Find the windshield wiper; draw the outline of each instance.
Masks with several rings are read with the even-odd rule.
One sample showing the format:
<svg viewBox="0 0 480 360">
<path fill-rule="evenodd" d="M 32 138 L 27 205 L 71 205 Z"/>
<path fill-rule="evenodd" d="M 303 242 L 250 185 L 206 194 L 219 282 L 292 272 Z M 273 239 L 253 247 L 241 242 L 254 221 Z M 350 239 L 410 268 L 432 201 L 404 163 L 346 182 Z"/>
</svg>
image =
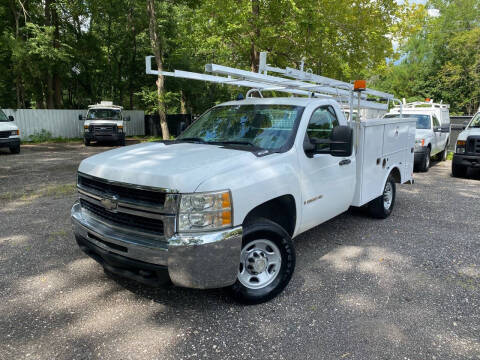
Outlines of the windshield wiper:
<svg viewBox="0 0 480 360">
<path fill-rule="evenodd" d="M 207 143 L 217 144 L 234 145 L 243 145 L 257 148 L 259 147 L 251 142 L 247 141 L 234 140 L 230 140 L 228 141 L 211 141 Z"/>
<path fill-rule="evenodd" d="M 181 141 L 190 142 L 196 142 L 205 143 L 205 142 L 202 138 L 196 137 L 188 137 L 184 138 L 181 138 L 176 140 L 176 141 L 181 142 Z"/>
</svg>

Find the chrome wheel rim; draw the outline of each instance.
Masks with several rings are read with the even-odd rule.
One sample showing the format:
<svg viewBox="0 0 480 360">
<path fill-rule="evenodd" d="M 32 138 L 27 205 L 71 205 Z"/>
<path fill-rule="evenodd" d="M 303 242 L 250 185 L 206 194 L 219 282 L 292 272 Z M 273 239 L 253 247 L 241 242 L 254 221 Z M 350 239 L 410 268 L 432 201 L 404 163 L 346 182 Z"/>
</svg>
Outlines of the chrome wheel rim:
<svg viewBox="0 0 480 360">
<path fill-rule="evenodd" d="M 385 210 L 389 210 L 392 204 L 393 198 L 393 189 L 392 184 L 388 181 L 385 186 L 384 192 L 383 195 L 384 206 Z"/>
<path fill-rule="evenodd" d="M 241 250 L 240 263 L 238 271 L 238 279 L 242 285 L 250 289 L 258 289 L 266 287 L 274 281 L 279 274 L 282 262 L 280 250 L 272 241 L 264 239 L 259 239 L 249 243 Z"/>
</svg>

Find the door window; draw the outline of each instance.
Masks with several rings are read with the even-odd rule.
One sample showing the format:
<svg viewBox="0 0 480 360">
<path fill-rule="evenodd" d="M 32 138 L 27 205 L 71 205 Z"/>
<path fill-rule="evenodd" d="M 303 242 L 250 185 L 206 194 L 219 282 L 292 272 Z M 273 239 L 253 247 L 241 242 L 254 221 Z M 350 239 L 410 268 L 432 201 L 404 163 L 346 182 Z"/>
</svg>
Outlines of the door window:
<svg viewBox="0 0 480 360">
<path fill-rule="evenodd" d="M 440 124 L 436 116 L 433 115 L 432 117 L 433 121 L 433 125 L 435 129 L 436 128 L 440 127 Z"/>
<path fill-rule="evenodd" d="M 339 125 L 337 117 L 334 108 L 331 106 L 327 106 L 316 109 L 313 113 L 308 125 L 307 130 L 307 135 L 309 139 L 312 143 L 316 144 L 317 150 L 328 149 L 329 145 L 321 143 L 322 140 L 328 140 L 332 131 L 334 127 Z"/>
</svg>

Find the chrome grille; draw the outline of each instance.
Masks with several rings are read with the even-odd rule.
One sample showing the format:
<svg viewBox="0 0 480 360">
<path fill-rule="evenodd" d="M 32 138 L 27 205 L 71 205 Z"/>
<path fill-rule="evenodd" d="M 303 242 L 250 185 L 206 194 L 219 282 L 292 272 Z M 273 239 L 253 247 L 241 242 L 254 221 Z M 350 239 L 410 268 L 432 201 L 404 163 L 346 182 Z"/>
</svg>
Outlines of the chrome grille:
<svg viewBox="0 0 480 360">
<path fill-rule="evenodd" d="M 128 201 L 137 203 L 140 202 L 145 204 L 149 204 L 153 206 L 164 206 L 166 198 L 166 194 L 165 192 L 142 189 L 131 187 L 123 186 L 119 184 L 100 180 L 100 179 L 78 175 L 78 186 L 85 191 L 102 196 L 118 196 L 120 200 Z"/>
<path fill-rule="evenodd" d="M 117 126 L 115 125 L 90 125 L 90 126 L 89 130 L 96 135 L 109 135 L 113 134 L 117 132 Z"/>
<path fill-rule="evenodd" d="M 94 214 L 98 218 L 112 224 L 136 230 L 152 232 L 158 235 L 164 235 L 164 225 L 162 220 L 158 219 L 144 217 L 125 213 L 109 211 L 102 207 L 84 199 L 80 199 L 81 207 Z"/>
</svg>

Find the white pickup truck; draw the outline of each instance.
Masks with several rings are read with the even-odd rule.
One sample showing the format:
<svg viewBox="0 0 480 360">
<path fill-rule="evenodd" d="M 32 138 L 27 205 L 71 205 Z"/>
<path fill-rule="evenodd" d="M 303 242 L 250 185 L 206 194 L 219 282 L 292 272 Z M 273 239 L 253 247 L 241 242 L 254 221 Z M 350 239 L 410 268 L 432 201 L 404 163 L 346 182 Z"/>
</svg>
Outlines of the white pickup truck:
<svg viewBox="0 0 480 360">
<path fill-rule="evenodd" d="M 441 103 L 434 103 L 433 100 L 428 99 L 424 102 L 403 103 L 402 109 L 398 106 L 392 109 L 390 113 L 385 115 L 385 118 L 396 118 L 401 116 L 400 111 L 404 117 L 416 118 L 417 124 L 414 160 L 414 165 L 415 169 L 422 172 L 428 172 L 431 162 L 431 157 L 436 156 L 438 160 L 443 161 L 447 159 L 451 131 L 449 111 L 449 105 Z"/>
<path fill-rule="evenodd" d="M 204 113 L 177 140 L 146 143 L 108 151 L 83 160 L 78 169 L 78 189 L 80 198 L 71 209 L 74 233 L 81 249 L 102 264 L 106 271 L 144 283 L 154 285 L 170 279 L 175 285 L 199 289 L 228 287 L 235 298 L 242 302 L 255 303 L 266 301 L 280 293 L 288 283 L 294 271 L 296 258 L 292 238 L 344 212 L 352 206 L 366 206 L 375 218 L 387 218 L 394 208 L 397 184 L 412 182 L 415 119 L 379 119 L 348 123 L 338 102 L 331 98 L 253 98 L 221 104 Z"/>
<path fill-rule="evenodd" d="M 20 133 L 18 128 L 15 124 L 11 124 L 14 120 L 14 116 L 7 116 L 0 108 L 0 148 L 9 148 L 11 153 L 16 154 L 20 153 Z"/>
<path fill-rule="evenodd" d="M 452 175 L 455 177 L 465 177 L 469 168 L 480 168 L 480 112 L 478 112 L 466 126 L 464 130 L 458 136 L 452 163 Z"/>
</svg>

